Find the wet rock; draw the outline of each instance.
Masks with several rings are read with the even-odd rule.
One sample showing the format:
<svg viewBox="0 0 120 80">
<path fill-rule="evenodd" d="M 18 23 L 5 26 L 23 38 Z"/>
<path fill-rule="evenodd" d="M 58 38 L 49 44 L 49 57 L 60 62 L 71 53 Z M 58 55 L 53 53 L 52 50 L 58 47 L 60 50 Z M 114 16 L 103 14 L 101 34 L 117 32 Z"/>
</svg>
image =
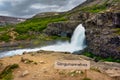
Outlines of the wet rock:
<svg viewBox="0 0 120 80">
<path fill-rule="evenodd" d="M 23 52 L 23 56 L 25 54 L 27 54 L 27 52 Z"/>
</svg>

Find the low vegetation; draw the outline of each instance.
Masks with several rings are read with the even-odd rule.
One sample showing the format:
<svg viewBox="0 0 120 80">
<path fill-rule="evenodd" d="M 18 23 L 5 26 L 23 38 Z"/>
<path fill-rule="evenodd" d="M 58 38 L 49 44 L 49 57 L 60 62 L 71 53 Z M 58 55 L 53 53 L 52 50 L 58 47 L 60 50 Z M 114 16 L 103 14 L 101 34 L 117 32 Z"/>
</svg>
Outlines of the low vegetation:
<svg viewBox="0 0 120 80">
<path fill-rule="evenodd" d="M 6 42 L 10 41 L 10 37 L 11 38 L 7 33 L 2 33 L 4 34 L 0 35 L 0 41 L 5 41 Z"/>
<path fill-rule="evenodd" d="M 90 52 L 84 52 L 83 55 L 84 55 L 91 58 L 95 59 L 97 61 L 105 61 L 112 62 L 116 62 L 120 63 L 120 60 L 118 59 L 113 59 L 112 57 L 104 58 L 101 57 L 94 54 Z"/>
<path fill-rule="evenodd" d="M 102 4 L 97 5 L 99 4 L 97 4 L 89 7 L 85 7 L 81 8 L 82 11 L 87 12 L 96 13 L 106 10 L 110 4 L 109 2 L 108 4 L 108 0 L 106 1 Z"/>
<path fill-rule="evenodd" d="M 14 64 L 12 65 L 8 65 L 0 74 L 0 80 L 13 80 L 13 75 L 12 74 L 13 70 L 19 67 L 19 65 L 18 64 Z"/>
<path fill-rule="evenodd" d="M 12 27 L 13 29 L 13 31 L 18 33 L 18 34 L 15 39 L 16 40 L 28 40 L 35 39 L 41 35 L 42 31 L 46 28 L 49 23 L 62 21 L 66 21 L 67 19 L 63 16 L 65 15 L 57 15 L 49 17 L 37 18 L 33 18 L 29 19 L 24 22 L 20 23 L 14 26 L 17 26 L 15 27 L 10 26 L 8 27 L 1 27 L 0 30 L 0 41 L 5 41 L 6 42 L 10 41 L 11 36 L 10 38 L 9 34 L 6 34 L 6 32 L 10 30 Z M 53 39 L 57 37 L 52 36 L 54 37 L 49 37 Z"/>
<path fill-rule="evenodd" d="M 48 23 L 61 21 L 65 21 L 66 20 L 64 16 L 54 16 L 52 17 L 37 18 L 33 18 L 26 21 L 17 25 L 16 26 L 15 31 L 19 33 L 19 34 L 23 34 L 31 31 L 40 32 L 42 31 L 47 27 Z"/>
<path fill-rule="evenodd" d="M 116 28 L 114 29 L 115 33 L 116 34 L 120 35 L 120 28 Z"/>
<path fill-rule="evenodd" d="M 95 5 L 91 7 L 85 7 L 80 10 L 87 12 L 96 13 L 103 11 L 107 9 L 107 4 L 103 4 L 105 5 Z"/>
</svg>

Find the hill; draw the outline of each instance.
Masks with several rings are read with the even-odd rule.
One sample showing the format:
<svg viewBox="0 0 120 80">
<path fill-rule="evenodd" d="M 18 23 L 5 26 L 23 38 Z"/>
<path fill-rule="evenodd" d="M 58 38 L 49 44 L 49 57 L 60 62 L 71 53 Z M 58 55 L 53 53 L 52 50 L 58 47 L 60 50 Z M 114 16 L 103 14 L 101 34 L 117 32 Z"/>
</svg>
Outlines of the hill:
<svg viewBox="0 0 120 80">
<path fill-rule="evenodd" d="M 23 22 L 27 19 L 22 18 L 18 18 L 5 16 L 0 16 L 0 26 L 3 26 L 13 24 L 17 24 L 21 22 Z"/>
</svg>

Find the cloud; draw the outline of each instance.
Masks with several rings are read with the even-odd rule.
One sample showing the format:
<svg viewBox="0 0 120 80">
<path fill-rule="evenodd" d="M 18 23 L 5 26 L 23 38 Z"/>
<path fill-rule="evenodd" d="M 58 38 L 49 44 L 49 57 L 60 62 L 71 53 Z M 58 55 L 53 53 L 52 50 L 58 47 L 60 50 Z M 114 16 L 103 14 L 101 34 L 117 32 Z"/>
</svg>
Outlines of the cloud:
<svg viewBox="0 0 120 80">
<path fill-rule="evenodd" d="M 78 5 L 84 1 L 86 0 L 0 0 L 0 15 L 8 16 L 21 17 L 30 17 L 38 13 L 45 12 L 57 11 L 58 12 L 66 11 L 71 9 Z"/>
</svg>

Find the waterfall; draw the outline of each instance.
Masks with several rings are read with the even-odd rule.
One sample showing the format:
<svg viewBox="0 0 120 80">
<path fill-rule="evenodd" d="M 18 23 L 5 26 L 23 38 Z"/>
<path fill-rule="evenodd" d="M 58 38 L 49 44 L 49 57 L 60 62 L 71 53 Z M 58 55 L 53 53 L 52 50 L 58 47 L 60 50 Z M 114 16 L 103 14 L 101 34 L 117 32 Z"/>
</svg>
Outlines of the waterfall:
<svg viewBox="0 0 120 80">
<path fill-rule="evenodd" d="M 78 26 L 75 30 L 72 36 L 71 41 L 71 45 L 80 47 L 84 48 L 85 46 L 85 42 L 84 44 L 85 38 L 85 29 L 82 25 L 81 23 L 79 26 L 78 24 Z"/>
<path fill-rule="evenodd" d="M 85 28 L 81 25 L 83 24 L 79 24 L 73 33 L 70 44 L 69 42 L 60 42 L 62 43 L 58 42 L 57 44 L 49 46 L 43 47 L 42 46 L 41 50 L 51 51 L 64 52 L 68 52 L 72 53 L 78 51 L 83 50 L 86 46 L 84 42 L 85 42 Z"/>
<path fill-rule="evenodd" d="M 52 51 L 63 52 L 70 52 L 71 53 L 82 50 L 86 47 L 86 44 L 84 43 L 85 41 L 85 28 L 81 25 L 83 24 L 79 24 L 75 30 L 74 30 L 71 40 L 71 42 L 66 41 L 68 42 L 59 42 L 56 44 L 52 45 L 39 48 L 29 49 L 21 49 L 9 51 L 4 52 L 0 53 L 0 57 L 11 56 L 20 54 L 19 55 L 23 54 L 23 52 L 32 52 L 40 50 Z"/>
</svg>

